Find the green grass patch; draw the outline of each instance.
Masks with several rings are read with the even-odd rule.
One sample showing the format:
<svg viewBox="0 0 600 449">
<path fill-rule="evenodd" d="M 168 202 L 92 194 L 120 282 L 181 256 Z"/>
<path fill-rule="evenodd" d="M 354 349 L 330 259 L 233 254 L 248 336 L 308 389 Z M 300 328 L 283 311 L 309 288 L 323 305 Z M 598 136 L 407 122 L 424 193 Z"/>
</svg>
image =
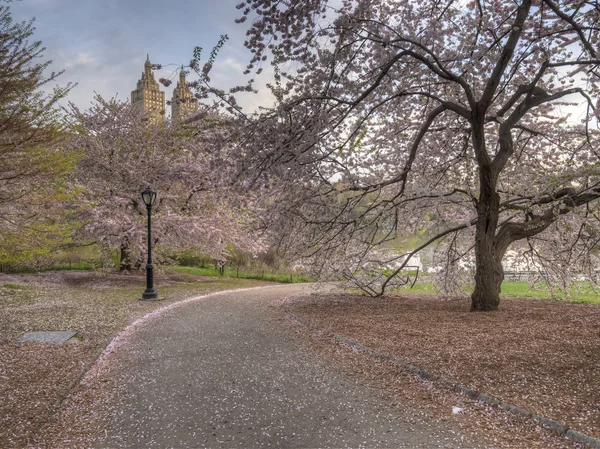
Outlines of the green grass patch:
<svg viewBox="0 0 600 449">
<path fill-rule="evenodd" d="M 252 279 L 270 281 L 284 283 L 297 283 L 314 282 L 314 279 L 311 279 L 305 276 L 282 273 L 273 273 L 264 271 L 252 272 L 240 270 L 233 268 L 226 268 L 223 275 L 213 267 L 195 267 L 174 266 L 168 267 L 168 271 L 184 274 L 188 274 L 200 276 L 210 276 L 248 279 Z"/>
<path fill-rule="evenodd" d="M 555 291 L 553 295 L 547 285 L 543 284 L 532 287 L 529 283 L 521 281 L 515 282 L 503 282 L 501 290 L 501 295 L 507 297 L 535 298 L 550 299 L 556 299 L 579 303 L 589 303 L 600 304 L 600 296 L 598 292 L 594 291 L 588 282 L 579 282 L 567 293 L 561 290 Z"/>
<path fill-rule="evenodd" d="M 50 265 L 38 267 L 3 266 L 0 272 L 3 272 L 11 274 L 28 274 L 52 271 L 91 271 L 99 268 L 102 266 L 100 262 L 88 261 L 79 261 L 81 262 L 76 262 L 54 265 Z"/>
<path fill-rule="evenodd" d="M 14 290 L 23 290 L 27 288 L 28 287 L 16 284 L 5 284 L 4 283 L 3 288 Z"/>
<path fill-rule="evenodd" d="M 194 275 L 199 276 L 220 276 L 217 270 L 213 268 L 199 267 L 175 266 L 167 267 L 167 270 L 173 272 L 177 273 Z"/>
<path fill-rule="evenodd" d="M 546 284 L 539 284 L 533 287 L 527 282 L 519 281 L 509 282 L 505 281 L 502 285 L 501 290 L 501 297 L 533 298 L 542 299 L 554 299 L 577 303 L 585 303 L 600 304 L 600 294 L 594 291 L 588 282 L 580 282 L 575 285 L 568 294 L 563 291 L 554 291 L 554 296 Z M 432 283 L 416 283 L 412 289 L 410 286 L 400 287 L 393 293 L 404 294 L 438 294 Z M 472 286 L 465 286 L 463 289 L 464 293 L 470 293 L 472 290 Z"/>
<path fill-rule="evenodd" d="M 408 293 L 406 292 L 415 293 L 435 294 L 437 292 L 432 283 L 421 283 L 417 282 L 411 288 L 410 284 L 398 288 L 398 293 Z"/>
<path fill-rule="evenodd" d="M 55 266 L 56 267 L 50 267 L 45 269 L 39 271 L 89 271 L 97 269 L 101 267 L 101 265 L 98 261 L 98 263 L 86 261 L 77 262 Z"/>
</svg>

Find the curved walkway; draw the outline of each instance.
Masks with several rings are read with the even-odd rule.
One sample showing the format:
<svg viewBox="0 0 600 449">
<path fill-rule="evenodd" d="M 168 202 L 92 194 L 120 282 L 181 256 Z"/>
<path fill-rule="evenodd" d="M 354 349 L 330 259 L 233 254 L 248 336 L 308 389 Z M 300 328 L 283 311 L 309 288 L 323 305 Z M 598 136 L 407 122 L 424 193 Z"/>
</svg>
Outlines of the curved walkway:
<svg viewBox="0 0 600 449">
<path fill-rule="evenodd" d="M 461 437 L 442 423 L 426 421 L 418 411 L 392 406 L 374 390 L 362 385 L 355 377 L 339 372 L 328 364 L 318 360 L 309 350 L 299 345 L 292 335 L 268 317 L 267 308 L 273 300 L 301 292 L 304 287 L 295 285 L 252 290 L 219 295 L 172 309 L 143 325 L 110 356 L 113 367 L 117 366 L 117 381 L 123 391 L 113 409 L 119 410 L 97 447 L 157 448 L 239 447 L 250 448 L 289 447 L 391 447 L 402 448 L 473 447 L 463 442 Z"/>
</svg>

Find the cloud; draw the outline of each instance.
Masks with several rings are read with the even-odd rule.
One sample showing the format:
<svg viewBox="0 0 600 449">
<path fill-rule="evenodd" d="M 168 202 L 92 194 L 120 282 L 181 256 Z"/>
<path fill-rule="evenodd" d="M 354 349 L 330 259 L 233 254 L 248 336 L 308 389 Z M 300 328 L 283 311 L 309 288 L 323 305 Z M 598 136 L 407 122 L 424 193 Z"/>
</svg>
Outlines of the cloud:
<svg viewBox="0 0 600 449">
<path fill-rule="evenodd" d="M 91 55 L 87 53 L 82 52 L 74 53 L 67 53 L 63 52 L 59 54 L 59 59 L 62 63 L 58 64 L 66 70 L 80 70 L 88 68 L 97 66 L 97 62 L 95 58 Z"/>
<path fill-rule="evenodd" d="M 155 71 L 155 77 L 173 78 L 174 72 L 182 64 L 187 65 L 192 57 L 193 48 L 198 45 L 204 47 L 203 58 L 204 63 L 221 35 L 227 33 L 230 38 L 218 56 L 210 78 L 215 86 L 224 89 L 246 83 L 248 76 L 242 75 L 252 55 L 243 46 L 245 26 L 235 24 L 234 19 L 240 15 L 234 6 L 240 0 L 173 0 L 166 10 L 163 4 L 137 0 L 27 0 L 11 3 L 14 19 L 20 21 L 36 16 L 34 40 L 41 40 L 46 49 L 43 59 L 54 61 L 48 71 L 66 71 L 58 80 L 60 86 L 72 82 L 78 83 L 67 99 L 82 108 L 88 108 L 96 92 L 107 98 L 117 95 L 120 100 L 128 100 L 143 70 L 147 52 L 153 63 L 168 64 L 164 69 Z M 266 64 L 264 73 L 257 81 L 258 95 L 242 94 L 239 100 L 246 110 L 254 109 L 259 105 L 270 104 L 272 99 L 264 84 L 273 78 L 269 74 L 270 65 Z M 172 96 L 174 84 L 168 88 L 161 87 L 168 101 Z M 195 78 L 190 74 L 189 81 Z"/>
</svg>

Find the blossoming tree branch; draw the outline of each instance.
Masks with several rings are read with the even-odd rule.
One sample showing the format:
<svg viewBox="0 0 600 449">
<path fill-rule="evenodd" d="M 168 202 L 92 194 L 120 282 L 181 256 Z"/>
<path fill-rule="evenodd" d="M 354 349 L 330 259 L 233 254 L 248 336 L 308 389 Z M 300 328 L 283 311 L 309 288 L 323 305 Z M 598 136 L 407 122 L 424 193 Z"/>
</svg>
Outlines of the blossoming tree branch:
<svg viewBox="0 0 600 449">
<path fill-rule="evenodd" d="M 497 310 L 504 273 L 502 263 L 508 248 L 549 280 L 569 283 L 579 275 L 595 280 L 594 248 L 599 235 L 597 203 L 600 193 L 597 115 L 598 87 L 598 39 L 600 10 L 594 2 L 568 0 L 464 1 L 344 0 L 336 3 L 325 0 L 249 0 L 237 6 L 243 15 L 236 21 L 249 23 L 246 45 L 253 54 L 247 73 L 259 73 L 271 57 L 275 77 L 271 87 L 278 104 L 246 126 L 249 132 L 243 142 L 253 162 L 252 174 L 288 183 L 276 201 L 280 226 L 293 238 L 288 247 L 300 246 L 321 273 L 351 279 L 363 290 L 377 296 L 400 282 L 400 275 L 419 251 L 432 244 L 445 274 L 443 284 L 453 285 L 468 260 L 474 263 L 473 311 Z M 390 250 L 389 241 L 417 232 L 425 236 L 420 244 L 400 255 Z"/>
<path fill-rule="evenodd" d="M 130 104 L 97 96 L 92 107 L 86 111 L 81 111 L 73 104 L 70 111 L 72 135 L 65 147 L 82 151 L 83 155 L 73 175 L 81 191 L 82 220 L 81 234 L 101 244 L 106 251 L 120 250 L 120 266 L 123 271 L 141 266 L 145 258 L 145 207 L 139 193 L 147 184 L 155 187 L 159 193 L 155 207 L 156 221 L 153 231 L 153 241 L 160 261 L 177 250 L 196 249 L 210 255 L 217 260 L 226 260 L 228 244 L 250 252 L 257 251 L 263 243 L 253 232 L 253 196 L 249 193 L 241 197 L 233 187 L 231 177 L 235 175 L 235 160 L 230 156 L 229 123 L 209 109 L 198 111 L 193 125 L 185 126 L 178 123 L 151 124 L 145 119 L 143 111 Z"/>
</svg>

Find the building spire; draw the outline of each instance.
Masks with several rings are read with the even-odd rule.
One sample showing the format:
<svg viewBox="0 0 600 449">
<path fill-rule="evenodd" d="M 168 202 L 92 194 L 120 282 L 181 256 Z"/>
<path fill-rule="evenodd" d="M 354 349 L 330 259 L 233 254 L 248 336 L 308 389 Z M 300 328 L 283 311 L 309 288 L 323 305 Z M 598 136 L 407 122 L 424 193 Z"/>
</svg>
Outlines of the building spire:
<svg viewBox="0 0 600 449">
<path fill-rule="evenodd" d="M 198 107 L 198 103 L 192 92 L 188 89 L 186 81 L 186 72 L 184 69 L 184 65 L 182 64 L 180 69 L 179 80 L 176 87 L 173 91 L 173 96 L 171 102 L 171 115 L 172 121 L 177 122 L 182 121 L 187 117 L 196 112 Z"/>
<path fill-rule="evenodd" d="M 147 52 L 147 57 L 144 66 L 144 71 L 141 78 L 137 84 L 137 89 L 131 92 L 131 103 L 142 110 L 148 119 L 153 123 L 159 123 L 164 120 L 165 108 L 165 93 L 161 91 L 158 83 L 155 79 L 152 70 L 152 65 Z"/>
<path fill-rule="evenodd" d="M 147 59 L 144 66 L 145 68 L 145 73 L 147 77 L 150 77 L 152 75 L 151 71 L 152 67 L 151 63 L 149 59 L 149 54 L 147 54 Z"/>
</svg>

